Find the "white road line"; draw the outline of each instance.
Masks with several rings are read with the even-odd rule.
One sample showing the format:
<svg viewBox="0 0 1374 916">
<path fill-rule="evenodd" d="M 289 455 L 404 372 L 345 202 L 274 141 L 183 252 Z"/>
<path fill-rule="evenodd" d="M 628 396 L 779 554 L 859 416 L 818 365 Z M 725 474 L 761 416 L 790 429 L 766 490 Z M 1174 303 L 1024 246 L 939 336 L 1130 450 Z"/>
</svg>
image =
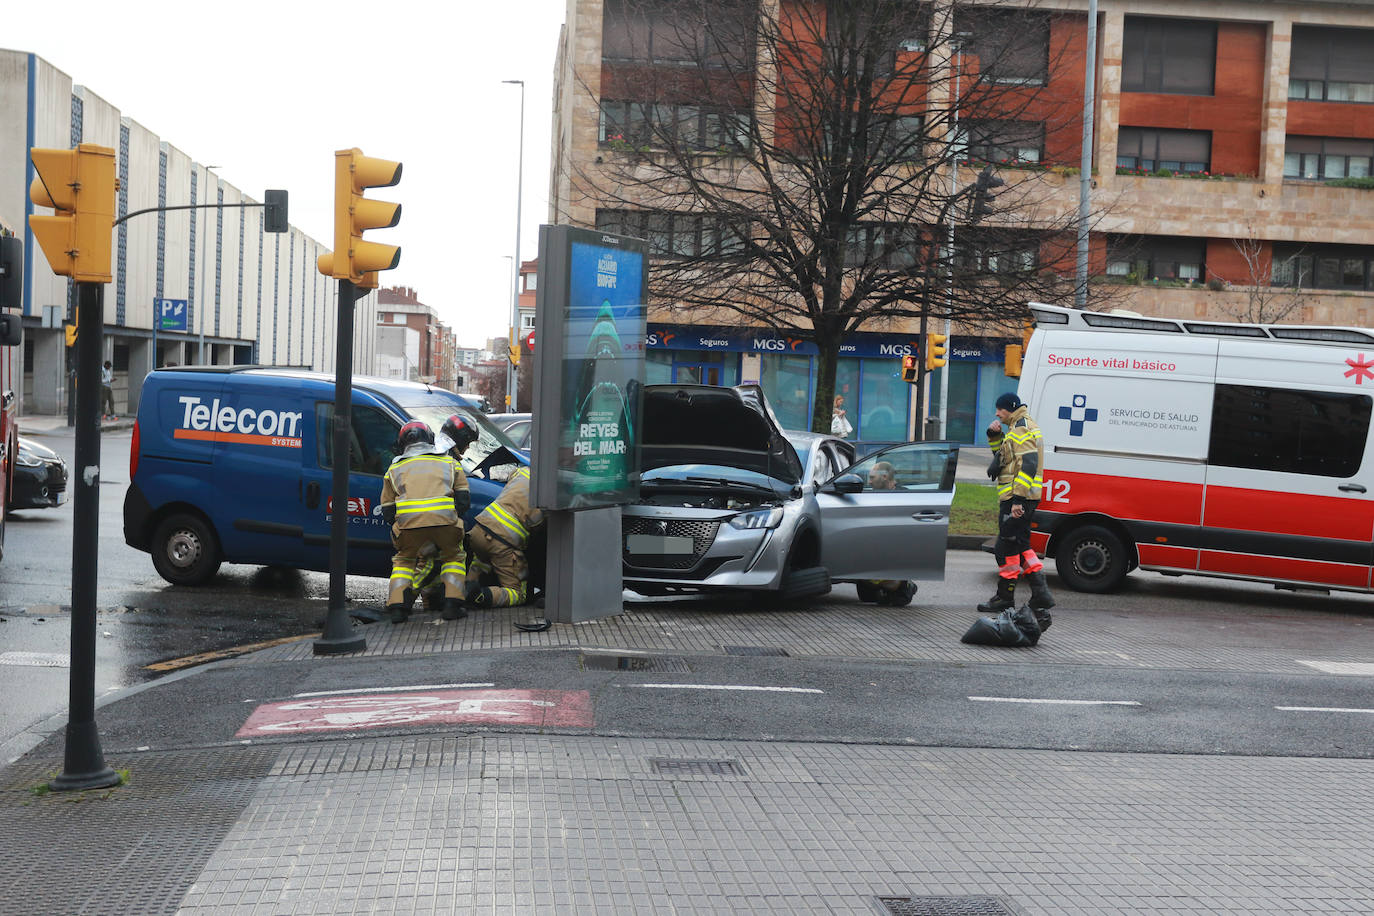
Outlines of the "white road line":
<svg viewBox="0 0 1374 916">
<path fill-rule="evenodd" d="M 1374 663 L 1336 662 L 1308 660 L 1297 660 L 1297 663 L 1314 668 L 1325 673 L 1343 675 L 1374 676 Z"/>
<path fill-rule="evenodd" d="M 1132 701 L 1087 700 L 1063 699 L 1024 698 L 969 696 L 970 701 L 1033 704 L 1073 705 L 1105 705 L 1140 706 L 1140 702 Z"/>
<path fill-rule="evenodd" d="M 291 696 L 296 698 L 377 692 L 401 692 L 421 690 L 453 689 L 462 688 L 489 688 L 494 687 L 494 683 L 456 683 L 452 684 L 420 685 L 375 687 L 325 691 L 296 693 Z"/>
<path fill-rule="evenodd" d="M 823 690 L 813 688 L 766 686 L 729 685 L 695 684 L 674 684 L 647 683 L 643 684 L 627 685 L 644 688 L 657 689 L 705 690 L 728 691 L 781 692 L 823 694 Z"/>
<path fill-rule="evenodd" d="M 1319 712 L 1350 713 L 1355 713 L 1374 714 L 1374 709 L 1368 708 L 1312 707 L 1288 706 L 1275 706 L 1275 710 L 1286 711 Z"/>
</svg>

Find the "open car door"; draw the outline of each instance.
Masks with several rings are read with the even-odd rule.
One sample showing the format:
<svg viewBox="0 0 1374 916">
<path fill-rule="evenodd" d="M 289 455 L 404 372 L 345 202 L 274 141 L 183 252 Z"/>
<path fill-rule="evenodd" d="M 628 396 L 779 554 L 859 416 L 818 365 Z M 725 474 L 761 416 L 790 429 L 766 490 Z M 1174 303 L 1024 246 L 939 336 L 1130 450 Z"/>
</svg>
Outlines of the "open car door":
<svg viewBox="0 0 1374 916">
<path fill-rule="evenodd" d="M 959 447 L 950 441 L 904 443 L 872 454 L 819 487 L 816 496 L 821 517 L 822 539 L 822 562 L 833 580 L 877 580 L 900 579 L 935 580 L 943 579 L 949 519 Z"/>
</svg>

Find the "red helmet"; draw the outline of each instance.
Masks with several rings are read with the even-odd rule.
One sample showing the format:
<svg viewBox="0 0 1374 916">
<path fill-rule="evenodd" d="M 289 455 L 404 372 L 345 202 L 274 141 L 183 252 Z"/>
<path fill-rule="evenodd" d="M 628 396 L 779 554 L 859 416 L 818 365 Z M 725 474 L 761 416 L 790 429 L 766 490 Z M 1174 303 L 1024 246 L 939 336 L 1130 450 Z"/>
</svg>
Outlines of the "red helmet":
<svg viewBox="0 0 1374 916">
<path fill-rule="evenodd" d="M 446 419 L 441 428 L 441 432 L 452 440 L 460 453 L 479 438 L 479 434 L 474 424 L 455 413 Z"/>
<path fill-rule="evenodd" d="M 420 443 L 434 444 L 435 440 L 433 432 L 428 425 L 421 421 L 411 421 L 402 426 L 397 437 L 397 451 L 402 452 L 412 445 Z"/>
</svg>

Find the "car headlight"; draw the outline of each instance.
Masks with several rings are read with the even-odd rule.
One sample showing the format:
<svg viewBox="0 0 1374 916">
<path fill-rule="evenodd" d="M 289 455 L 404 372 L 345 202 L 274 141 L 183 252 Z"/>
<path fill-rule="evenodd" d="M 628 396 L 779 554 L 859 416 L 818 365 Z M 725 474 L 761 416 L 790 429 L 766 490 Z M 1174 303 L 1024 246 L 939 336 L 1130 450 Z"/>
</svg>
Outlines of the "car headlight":
<svg viewBox="0 0 1374 916">
<path fill-rule="evenodd" d="M 757 510 L 738 514 L 729 520 L 730 526 L 739 529 L 763 529 L 776 528 L 781 522 L 784 513 L 781 507 Z"/>
<path fill-rule="evenodd" d="M 38 455 L 23 449 L 17 451 L 17 465 L 27 467 L 38 467 L 43 465 L 43 460 Z"/>
</svg>

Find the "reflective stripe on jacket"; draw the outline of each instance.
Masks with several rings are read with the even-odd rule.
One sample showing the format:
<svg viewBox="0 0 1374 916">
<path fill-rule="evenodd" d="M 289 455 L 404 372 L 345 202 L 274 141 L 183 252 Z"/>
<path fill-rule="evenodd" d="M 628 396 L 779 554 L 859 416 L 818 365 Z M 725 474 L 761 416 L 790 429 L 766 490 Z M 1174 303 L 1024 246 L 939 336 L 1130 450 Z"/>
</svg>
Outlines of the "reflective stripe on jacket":
<svg viewBox="0 0 1374 916">
<path fill-rule="evenodd" d="M 447 454 L 421 454 L 399 457 L 392 462 L 384 478 L 380 504 L 394 506 L 396 511 L 395 525 L 401 529 L 462 524 L 452 500 L 456 492 L 469 489 L 466 477 L 460 464 Z"/>
<path fill-rule="evenodd" d="M 999 460 L 998 497 L 1003 501 L 1018 496 L 1028 500 L 1040 500 L 1043 483 L 1043 433 L 1027 412 L 1027 407 L 1023 405 L 1012 413 L 1001 431 L 988 433 L 989 445 Z"/>
<path fill-rule="evenodd" d="M 530 504 L 529 487 L 529 469 L 522 467 L 511 475 L 500 495 L 487 506 L 475 521 L 515 547 L 523 549 L 529 537 L 530 530 L 544 522 L 543 512 Z"/>
</svg>

